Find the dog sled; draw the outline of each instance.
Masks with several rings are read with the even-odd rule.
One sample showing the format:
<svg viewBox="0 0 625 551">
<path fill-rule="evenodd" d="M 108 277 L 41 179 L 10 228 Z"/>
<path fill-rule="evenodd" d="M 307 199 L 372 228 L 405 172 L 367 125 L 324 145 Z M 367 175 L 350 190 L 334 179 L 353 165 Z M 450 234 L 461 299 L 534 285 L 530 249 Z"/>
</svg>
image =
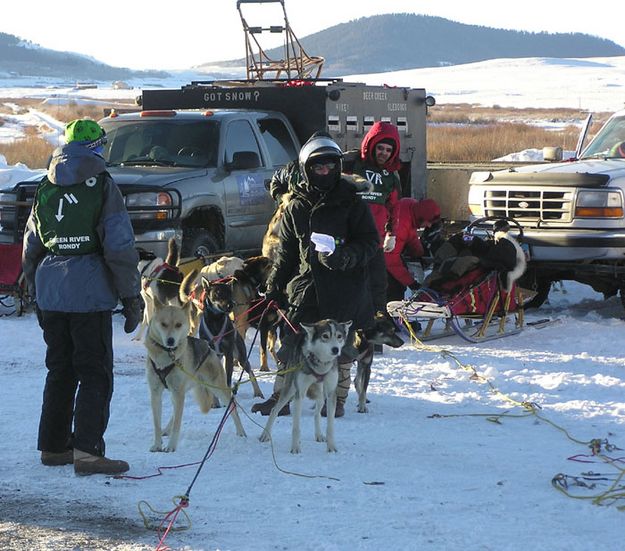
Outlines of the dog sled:
<svg viewBox="0 0 625 551">
<path fill-rule="evenodd" d="M 14 244 L 0 244 L 0 305 L 3 311 L 14 312 L 19 316 L 23 314 L 29 302 L 27 297 L 26 286 L 22 270 L 22 263 L 21 259 L 22 251 L 22 243 Z"/>
<path fill-rule="evenodd" d="M 417 337 L 423 341 L 454 335 L 458 335 L 468 342 L 477 343 L 516 334 L 522 331 L 524 324 L 523 295 L 516 282 L 525 269 L 526 254 L 517 241 L 522 239 L 522 228 L 513 219 L 498 219 L 493 226 L 507 226 L 510 230 L 509 220 L 518 227 L 518 237 L 487 230 L 480 246 L 481 250 L 490 257 L 490 263 L 472 253 L 445 259 L 438 268 L 444 268 L 445 264 L 463 263 L 468 269 L 457 277 L 431 277 L 436 269 L 436 254 L 433 272 L 426 280 L 426 285 L 414 292 L 412 296 L 402 301 L 388 302 L 387 309 L 390 315 L 413 328 L 418 327 Z M 512 258 L 508 258 L 507 269 L 496 269 L 493 252 L 498 252 L 496 238 L 509 240 L 505 243 L 509 255 L 515 253 L 514 264 Z M 456 239 L 456 244 L 461 240 L 469 244 L 476 237 L 474 233 L 478 226 L 483 232 L 483 224 L 493 218 L 482 218 L 472 223 Z"/>
</svg>

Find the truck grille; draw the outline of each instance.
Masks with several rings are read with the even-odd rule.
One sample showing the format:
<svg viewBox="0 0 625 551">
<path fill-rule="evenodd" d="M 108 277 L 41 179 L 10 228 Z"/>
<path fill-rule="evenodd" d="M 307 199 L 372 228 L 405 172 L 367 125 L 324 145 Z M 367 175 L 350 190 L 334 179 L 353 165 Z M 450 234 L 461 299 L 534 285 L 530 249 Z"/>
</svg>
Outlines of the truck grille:
<svg viewBox="0 0 625 551">
<path fill-rule="evenodd" d="M 485 216 L 511 217 L 518 220 L 570 222 L 572 218 L 572 207 L 574 195 L 573 190 L 539 190 L 534 187 L 512 189 L 508 188 L 489 188 L 485 189 L 484 198 L 484 212 Z"/>
<path fill-rule="evenodd" d="M 4 205 L 0 206 L 0 242 L 5 243 L 17 243 L 22 241 L 26 224 L 37 187 L 37 185 L 24 185 L 18 187 L 15 192 L 15 204 L 11 205 Z M 7 197 L 11 195 L 9 192 L 5 193 Z"/>
</svg>

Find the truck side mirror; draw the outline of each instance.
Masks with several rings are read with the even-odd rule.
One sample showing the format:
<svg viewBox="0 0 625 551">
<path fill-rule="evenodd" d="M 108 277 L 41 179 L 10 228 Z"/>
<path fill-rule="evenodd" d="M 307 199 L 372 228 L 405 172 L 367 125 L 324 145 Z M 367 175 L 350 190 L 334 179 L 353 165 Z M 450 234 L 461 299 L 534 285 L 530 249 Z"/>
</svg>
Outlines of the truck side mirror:
<svg viewBox="0 0 625 551">
<path fill-rule="evenodd" d="M 237 170 L 248 170 L 258 168 L 261 166 L 259 155 L 255 152 L 251 151 L 240 151 L 234 153 L 230 163 L 226 163 L 225 168 L 230 171 Z"/>
</svg>

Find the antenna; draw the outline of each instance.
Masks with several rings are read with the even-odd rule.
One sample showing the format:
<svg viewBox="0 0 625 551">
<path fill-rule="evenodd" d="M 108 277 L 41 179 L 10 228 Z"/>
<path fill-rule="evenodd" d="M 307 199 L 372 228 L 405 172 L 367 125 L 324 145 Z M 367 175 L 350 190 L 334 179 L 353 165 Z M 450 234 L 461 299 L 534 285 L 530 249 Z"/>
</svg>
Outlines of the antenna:
<svg viewBox="0 0 625 551">
<path fill-rule="evenodd" d="M 319 78 L 324 61 L 324 57 L 314 56 L 309 56 L 305 51 L 291 28 L 287 17 L 284 0 L 237 0 L 237 6 L 245 34 L 247 78 L 259 80 L 272 79 L 278 79 L 284 76 L 288 79 L 314 79 Z M 260 26 L 249 26 L 241 10 L 241 4 L 262 4 L 264 3 L 277 3 L 281 4 L 284 20 L 282 25 Z M 271 34 L 284 34 L 283 58 L 278 60 L 269 58 L 259 41 L 260 35 L 267 32 Z M 269 77 L 265 77 L 269 73 Z"/>
</svg>

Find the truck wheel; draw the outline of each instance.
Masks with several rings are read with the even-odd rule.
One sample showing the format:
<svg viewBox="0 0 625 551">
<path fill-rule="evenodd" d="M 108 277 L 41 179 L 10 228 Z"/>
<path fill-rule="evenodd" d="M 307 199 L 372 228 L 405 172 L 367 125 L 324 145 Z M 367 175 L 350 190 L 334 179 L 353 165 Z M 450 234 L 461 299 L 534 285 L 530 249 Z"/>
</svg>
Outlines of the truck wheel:
<svg viewBox="0 0 625 551">
<path fill-rule="evenodd" d="M 531 298 L 531 299 L 524 301 L 523 305 L 524 309 L 528 309 L 539 308 L 548 298 L 549 292 L 551 288 L 551 281 L 547 279 L 541 279 L 543 278 L 535 280 L 535 287 L 536 295 Z"/>
<path fill-rule="evenodd" d="M 181 256 L 184 257 L 206 257 L 211 255 L 219 250 L 219 244 L 213 235 L 206 230 L 199 228 L 190 228 L 184 231 Z"/>
</svg>

